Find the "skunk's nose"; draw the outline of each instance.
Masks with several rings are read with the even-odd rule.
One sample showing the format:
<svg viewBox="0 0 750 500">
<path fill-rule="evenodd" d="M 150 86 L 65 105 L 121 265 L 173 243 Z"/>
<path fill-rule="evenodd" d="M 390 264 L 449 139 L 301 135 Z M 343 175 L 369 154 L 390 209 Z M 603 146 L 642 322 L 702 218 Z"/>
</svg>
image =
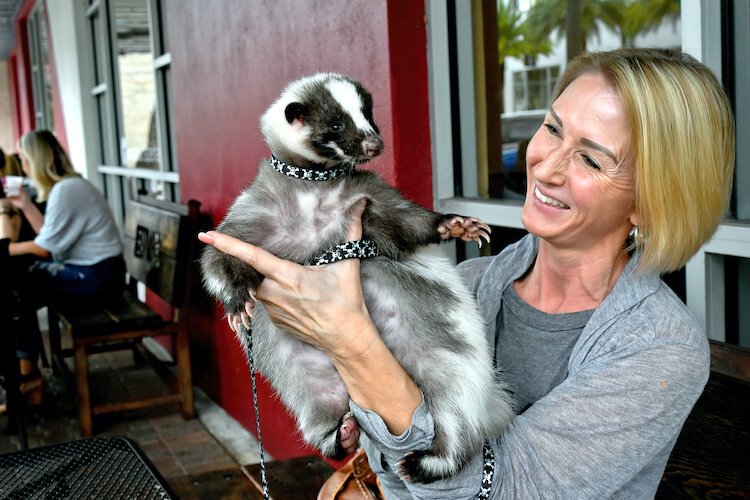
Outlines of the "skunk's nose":
<svg viewBox="0 0 750 500">
<path fill-rule="evenodd" d="M 372 137 L 366 139 L 362 141 L 362 146 L 364 154 L 368 157 L 374 157 L 378 155 L 382 152 L 383 146 L 383 142 L 381 138 L 377 137 Z"/>
</svg>

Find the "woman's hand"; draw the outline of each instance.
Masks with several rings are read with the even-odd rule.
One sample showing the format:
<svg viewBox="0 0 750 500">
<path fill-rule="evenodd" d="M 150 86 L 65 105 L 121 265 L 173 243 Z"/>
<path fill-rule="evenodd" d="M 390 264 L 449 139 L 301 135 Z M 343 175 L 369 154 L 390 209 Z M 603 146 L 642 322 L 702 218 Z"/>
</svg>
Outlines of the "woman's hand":
<svg viewBox="0 0 750 500">
<path fill-rule="evenodd" d="M 278 326 L 294 334 L 303 341 L 326 351 L 330 356 L 344 359 L 356 357 L 365 353 L 380 338 L 373 338 L 373 327 L 363 299 L 359 272 L 360 264 L 358 259 L 348 259 L 324 266 L 307 267 L 281 259 L 260 248 L 220 233 L 212 231 L 199 234 L 199 239 L 223 252 L 238 257 L 266 277 L 256 291 L 256 298 L 262 301 L 272 321 Z M 356 207 L 351 227 L 346 237 L 350 240 L 359 240 L 362 234 L 361 217 L 366 202 L 362 199 Z"/>
<path fill-rule="evenodd" d="M 28 193 L 22 185 L 17 196 L 8 196 L 8 198 L 13 205 L 17 208 L 21 210 L 26 210 L 29 206 L 33 205 L 30 197 Z"/>
<path fill-rule="evenodd" d="M 44 216 L 39 210 L 36 205 L 32 202 L 31 198 L 25 188 L 21 187 L 19 194 L 15 196 L 8 196 L 8 200 L 15 207 L 21 210 L 26 220 L 36 234 L 39 234 L 44 223 Z M 40 247 L 31 252 L 23 251 L 26 253 L 33 253 L 41 256 L 37 251 Z M 41 249 L 48 257 L 49 255 L 48 251 Z"/>
</svg>

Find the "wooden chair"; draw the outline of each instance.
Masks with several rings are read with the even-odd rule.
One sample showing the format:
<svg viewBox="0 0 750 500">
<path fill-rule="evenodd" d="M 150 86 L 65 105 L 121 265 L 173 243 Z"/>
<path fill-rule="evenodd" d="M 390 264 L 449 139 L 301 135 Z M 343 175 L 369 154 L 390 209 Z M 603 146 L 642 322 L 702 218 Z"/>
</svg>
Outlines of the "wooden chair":
<svg viewBox="0 0 750 500">
<path fill-rule="evenodd" d="M 129 278 L 128 288 L 119 301 L 104 307 L 92 309 L 64 309 L 49 306 L 50 340 L 56 370 L 67 372 L 63 357 L 70 355 L 71 351 L 61 349 L 59 325 L 63 326 L 72 339 L 79 418 L 82 436 L 92 436 L 93 417 L 101 414 L 124 411 L 171 403 L 180 403 L 182 415 L 190 419 L 194 414 L 194 407 L 187 327 L 189 319 L 190 289 L 199 205 L 196 200 L 184 205 L 142 198 L 127 203 L 126 219 L 123 231 L 124 252 Z M 153 364 L 161 374 L 170 379 L 174 393 L 143 399 L 97 404 L 91 402 L 88 358 L 90 354 L 131 348 Z M 140 342 L 144 337 L 172 336 L 177 370 L 177 380 Z M 139 282 L 174 308 L 172 319 L 166 321 L 155 311 L 137 298 L 137 286 Z"/>
<path fill-rule="evenodd" d="M 705 389 L 685 423 L 670 457 L 655 498 L 750 498 L 750 462 L 748 455 L 750 444 L 750 350 L 716 341 L 711 341 L 711 373 Z"/>
</svg>

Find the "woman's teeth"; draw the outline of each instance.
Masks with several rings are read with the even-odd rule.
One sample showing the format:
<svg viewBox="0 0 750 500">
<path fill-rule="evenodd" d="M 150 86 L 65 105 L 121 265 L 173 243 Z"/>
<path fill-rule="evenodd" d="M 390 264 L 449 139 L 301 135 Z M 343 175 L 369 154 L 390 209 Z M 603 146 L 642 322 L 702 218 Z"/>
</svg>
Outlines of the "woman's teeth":
<svg viewBox="0 0 750 500">
<path fill-rule="evenodd" d="M 546 196 L 540 192 L 538 188 L 534 188 L 534 193 L 537 198 L 545 204 L 567 209 L 571 208 L 569 206 L 562 202 Z"/>
</svg>

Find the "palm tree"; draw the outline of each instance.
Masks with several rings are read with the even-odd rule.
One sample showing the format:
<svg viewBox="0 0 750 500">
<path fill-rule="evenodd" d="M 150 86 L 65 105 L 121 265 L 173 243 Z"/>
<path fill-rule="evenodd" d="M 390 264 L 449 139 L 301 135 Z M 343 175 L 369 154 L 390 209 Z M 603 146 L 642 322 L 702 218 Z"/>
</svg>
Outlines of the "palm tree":
<svg viewBox="0 0 750 500">
<path fill-rule="evenodd" d="M 600 35 L 600 26 L 604 26 L 619 32 L 627 0 L 568 0 L 567 2 L 559 0 L 538 0 L 530 10 L 526 22 L 526 29 L 538 36 L 554 36 L 560 37 L 566 34 L 575 38 L 580 33 L 568 33 L 566 27 L 571 20 L 566 21 L 569 9 L 575 6 L 574 12 L 580 10 L 580 19 L 573 19 L 573 23 L 580 26 L 581 41 L 569 44 L 568 60 L 572 58 L 581 50 L 585 50 L 586 40 L 592 37 L 598 39 Z M 572 47 L 580 50 L 571 50 Z"/>
<path fill-rule="evenodd" d="M 604 26 L 615 32 L 620 34 L 623 46 L 630 46 L 638 34 L 656 29 L 664 19 L 671 19 L 674 23 L 679 17 L 681 0 L 538 0 L 530 10 L 526 21 L 527 29 L 539 36 L 557 36 L 576 37 L 579 33 L 572 33 L 566 29 L 566 16 L 580 9 L 580 20 L 573 19 L 580 23 L 580 33 L 583 39 L 580 44 L 568 43 L 568 60 L 575 56 L 578 48 L 585 50 L 586 41 L 592 38 L 598 39 L 600 35 L 600 27 Z"/>
<path fill-rule="evenodd" d="M 515 1 L 499 1 L 497 15 L 498 41 L 498 56 L 500 68 L 500 76 L 499 89 L 504 88 L 504 62 L 506 57 L 512 57 L 520 59 L 531 58 L 544 54 L 550 54 L 552 47 L 549 37 L 542 33 L 534 30 L 530 30 L 528 23 L 524 22 L 521 14 L 517 9 Z"/>
<path fill-rule="evenodd" d="M 671 20 L 674 25 L 680 16 L 680 0 L 639 0 L 630 2 L 625 7 L 625 9 L 620 27 L 621 41 L 623 46 L 632 46 L 636 36 L 641 33 L 646 33 L 654 30 L 659 27 L 663 20 Z"/>
<path fill-rule="evenodd" d="M 526 56 L 533 57 L 540 54 L 547 54 L 551 52 L 551 43 L 548 37 L 537 31 L 529 29 L 529 25 L 523 21 L 521 14 L 518 10 L 514 1 L 506 2 L 500 1 L 498 7 L 497 17 L 498 35 L 498 44 L 500 63 L 503 64 L 504 57 L 513 57 L 522 59 Z"/>
</svg>

